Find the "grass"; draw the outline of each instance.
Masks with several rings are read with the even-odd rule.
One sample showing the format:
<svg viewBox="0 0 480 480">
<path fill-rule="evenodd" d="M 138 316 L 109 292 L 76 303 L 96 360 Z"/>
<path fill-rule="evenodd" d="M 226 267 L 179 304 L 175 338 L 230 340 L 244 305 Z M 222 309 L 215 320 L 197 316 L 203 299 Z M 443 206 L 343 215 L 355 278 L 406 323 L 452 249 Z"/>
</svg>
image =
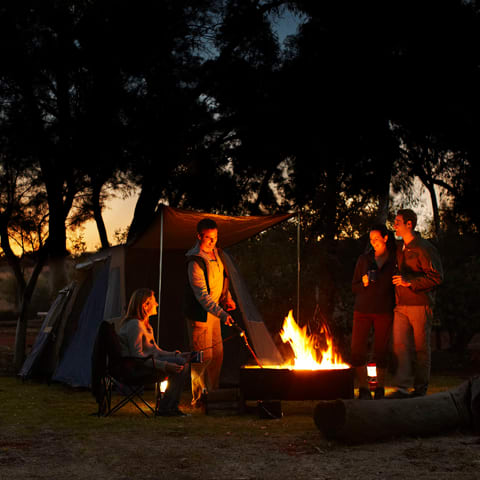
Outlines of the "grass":
<svg viewBox="0 0 480 480">
<path fill-rule="evenodd" d="M 74 432 L 86 440 L 102 432 L 107 433 L 135 435 L 143 436 L 151 431 L 153 421 L 156 429 L 167 435 L 175 435 L 184 434 L 187 425 L 189 435 L 205 437 L 221 434 L 233 434 L 246 438 L 253 436 L 263 436 L 265 432 L 262 426 L 268 424 L 270 433 L 279 434 L 288 429 L 289 433 L 302 432 L 315 429 L 311 415 L 315 402 L 289 402 L 284 406 L 285 416 L 281 422 L 273 422 L 259 419 L 256 415 L 204 415 L 188 409 L 189 395 L 187 391 L 182 398 L 182 409 L 192 414 L 185 419 L 171 418 L 146 418 L 139 414 L 133 406 L 128 405 L 109 418 L 100 418 L 95 415 L 97 406 L 93 397 L 89 391 L 78 391 L 59 384 L 46 385 L 29 381 L 24 383 L 12 377 L 0 377 L 0 401 L 2 405 L 1 421 L 3 432 L 10 431 L 21 437 L 33 437 L 45 430 L 52 430 L 58 433 L 67 433 Z M 153 392 L 146 391 L 147 399 L 153 400 Z"/>
<path fill-rule="evenodd" d="M 60 384 L 48 385 L 31 381 L 23 382 L 15 377 L 0 377 L 0 400 L 2 407 L 0 417 L 3 430 L 14 430 L 20 435 L 33 435 L 47 428 L 60 432 L 75 431 L 77 435 L 91 436 L 92 431 L 107 431 L 112 433 L 133 432 L 140 434 L 145 431 L 151 429 L 152 421 L 156 423 L 156 427 L 171 433 L 182 430 L 187 422 L 190 435 L 214 435 L 220 432 L 232 431 L 239 435 L 247 437 L 263 434 L 261 426 L 268 425 L 270 434 L 295 433 L 315 430 L 311 417 L 316 401 L 282 402 L 283 417 L 280 422 L 261 419 L 256 414 L 235 415 L 205 415 L 193 412 L 188 408 L 189 396 L 188 391 L 182 396 L 181 407 L 192 415 L 185 419 L 171 418 L 154 419 L 142 417 L 133 406 L 126 406 L 110 418 L 100 418 L 95 415 L 97 406 L 90 391 L 73 389 Z M 429 394 L 440 392 L 454 388 L 462 383 L 463 379 L 453 376 L 433 376 L 429 390 Z M 146 391 L 146 397 L 153 401 L 153 392 Z"/>
</svg>

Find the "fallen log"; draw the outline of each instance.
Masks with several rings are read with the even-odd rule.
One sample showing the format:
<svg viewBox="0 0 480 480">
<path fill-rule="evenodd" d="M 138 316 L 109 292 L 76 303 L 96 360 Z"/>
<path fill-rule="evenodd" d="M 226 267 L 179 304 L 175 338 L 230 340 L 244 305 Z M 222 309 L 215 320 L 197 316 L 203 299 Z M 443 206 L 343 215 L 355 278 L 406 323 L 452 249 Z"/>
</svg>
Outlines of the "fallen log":
<svg viewBox="0 0 480 480">
<path fill-rule="evenodd" d="M 346 400 L 324 401 L 317 404 L 314 411 L 314 422 L 327 438 L 339 440 L 349 443 L 363 443 L 403 436 L 424 436 L 437 434 L 463 427 L 470 427 L 472 423 L 472 416 L 470 408 L 471 384 L 470 380 L 455 389 L 426 396 L 399 400 L 390 399 L 376 400 Z"/>
</svg>

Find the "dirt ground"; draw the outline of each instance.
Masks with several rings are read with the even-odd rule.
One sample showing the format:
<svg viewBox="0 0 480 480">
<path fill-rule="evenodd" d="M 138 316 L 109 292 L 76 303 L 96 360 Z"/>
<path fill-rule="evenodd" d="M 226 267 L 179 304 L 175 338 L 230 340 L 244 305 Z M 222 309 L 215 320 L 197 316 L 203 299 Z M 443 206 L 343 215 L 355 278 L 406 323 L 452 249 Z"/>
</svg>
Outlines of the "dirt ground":
<svg viewBox="0 0 480 480">
<path fill-rule="evenodd" d="M 480 437 L 470 432 L 453 431 L 427 438 L 400 438 L 362 445 L 348 445 L 326 439 L 313 423 L 312 410 L 286 405 L 283 418 L 276 420 L 261 419 L 256 415 L 232 416 L 192 414 L 184 418 L 156 418 L 139 421 L 134 413 L 130 425 L 128 417 L 80 419 L 82 427 L 57 428 L 48 422 L 29 428 L 29 419 L 16 422 L 2 413 L 2 405 L 10 393 L 0 388 L 0 480 L 20 479 L 117 480 L 143 479 L 217 479 L 240 480 L 273 479 L 405 479 L 480 479 Z M 0 332 L 5 353 L 5 336 Z M 37 410 L 48 407 L 36 404 Z"/>
<path fill-rule="evenodd" d="M 270 433 L 269 425 L 253 421 L 251 436 L 223 430 L 221 434 L 189 435 L 189 418 L 172 420 L 176 426 L 166 434 L 157 431 L 157 419 L 152 419 L 152 430 L 138 439 L 133 435 L 102 432 L 94 436 L 95 448 L 85 453 L 84 439 L 76 437 L 75 432 L 59 432 L 46 429 L 36 437 L 25 440 L 11 432 L 0 432 L 0 479 L 113 479 L 117 480 L 174 478 L 179 479 L 219 479 L 242 480 L 267 479 L 388 479 L 420 478 L 425 479 L 478 479 L 480 475 L 480 442 L 478 437 L 457 433 L 424 439 L 400 439 L 376 444 L 349 446 L 327 441 L 313 427 L 302 434 Z"/>
</svg>

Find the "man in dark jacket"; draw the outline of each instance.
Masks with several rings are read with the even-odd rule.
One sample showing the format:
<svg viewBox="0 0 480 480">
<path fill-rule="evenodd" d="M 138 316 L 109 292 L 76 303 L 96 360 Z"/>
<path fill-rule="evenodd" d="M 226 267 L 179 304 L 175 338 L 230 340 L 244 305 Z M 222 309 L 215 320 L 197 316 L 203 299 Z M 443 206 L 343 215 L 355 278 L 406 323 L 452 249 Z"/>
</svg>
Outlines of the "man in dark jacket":
<svg viewBox="0 0 480 480">
<path fill-rule="evenodd" d="M 443 282 L 443 271 L 438 251 L 431 243 L 424 239 L 415 230 L 417 219 L 416 213 L 409 209 L 398 210 L 394 224 L 394 228 L 397 236 L 402 238 L 397 247 L 397 272 L 392 278 L 395 289 L 396 306 L 394 312 L 393 339 L 393 349 L 397 364 L 397 368 L 395 381 L 397 389 L 389 398 L 407 398 L 413 396 L 423 396 L 427 392 L 430 374 L 431 360 L 431 349 L 430 345 L 432 321 L 433 293 L 435 287 Z M 412 393 L 408 390 L 412 385 L 414 389 Z"/>
</svg>

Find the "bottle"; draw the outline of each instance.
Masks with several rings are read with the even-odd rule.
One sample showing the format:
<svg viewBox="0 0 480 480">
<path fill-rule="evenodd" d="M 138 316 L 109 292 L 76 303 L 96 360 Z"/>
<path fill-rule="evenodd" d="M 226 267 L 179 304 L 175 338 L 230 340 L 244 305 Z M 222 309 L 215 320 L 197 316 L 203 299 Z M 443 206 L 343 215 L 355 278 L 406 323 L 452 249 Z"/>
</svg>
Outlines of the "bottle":
<svg viewBox="0 0 480 480">
<path fill-rule="evenodd" d="M 375 283 L 377 279 L 378 266 L 377 265 L 375 261 L 373 261 L 370 265 L 370 266 L 367 272 L 368 279 L 369 283 Z"/>
</svg>

